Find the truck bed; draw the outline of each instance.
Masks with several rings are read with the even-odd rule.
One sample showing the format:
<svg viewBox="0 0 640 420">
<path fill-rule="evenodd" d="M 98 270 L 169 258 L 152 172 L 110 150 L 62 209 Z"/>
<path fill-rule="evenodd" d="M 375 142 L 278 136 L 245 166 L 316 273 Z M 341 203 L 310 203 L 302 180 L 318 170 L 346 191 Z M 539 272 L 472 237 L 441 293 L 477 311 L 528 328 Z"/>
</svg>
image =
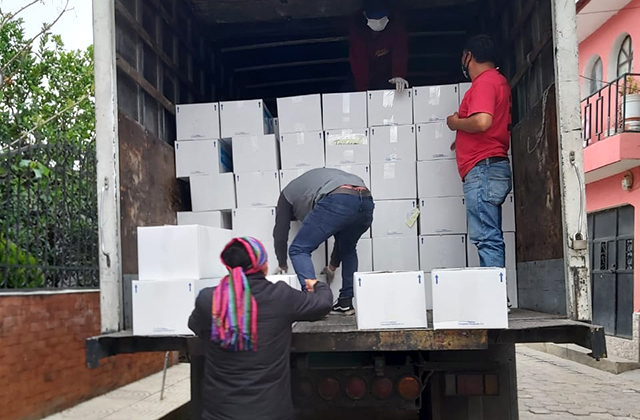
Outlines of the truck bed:
<svg viewBox="0 0 640 420">
<path fill-rule="evenodd" d="M 299 322 L 293 328 L 292 352 L 303 353 L 326 352 L 399 351 L 483 350 L 494 344 L 550 342 L 562 344 L 576 344 L 592 350 L 592 356 L 597 359 L 606 357 L 604 329 L 598 326 L 569 320 L 560 316 L 515 309 L 509 316 L 509 328 L 505 330 L 435 330 L 431 329 L 413 330 L 359 331 L 354 317 L 331 315 L 318 322 Z M 195 351 L 196 337 L 176 336 L 160 336 L 156 337 L 134 336 L 129 329 L 118 333 L 101 335 L 87 339 L 86 346 L 87 365 L 91 368 L 98 366 L 100 359 L 118 354 L 160 351 Z"/>
</svg>

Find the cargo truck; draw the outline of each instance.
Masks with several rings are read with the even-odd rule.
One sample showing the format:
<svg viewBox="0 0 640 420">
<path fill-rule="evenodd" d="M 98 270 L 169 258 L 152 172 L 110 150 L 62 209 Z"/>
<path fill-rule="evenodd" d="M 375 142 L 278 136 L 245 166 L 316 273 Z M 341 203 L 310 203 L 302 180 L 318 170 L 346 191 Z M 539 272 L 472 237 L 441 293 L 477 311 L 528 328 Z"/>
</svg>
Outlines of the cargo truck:
<svg viewBox="0 0 640 420">
<path fill-rule="evenodd" d="M 499 70 L 509 79 L 513 94 L 512 152 L 517 231 L 518 310 L 511 311 L 508 330 L 445 330 L 359 331 L 352 316 L 295 325 L 292 346 L 292 391 L 299 418 L 414 418 L 440 420 L 518 419 L 515 344 L 539 342 L 574 343 L 591 349 L 593 358 L 607 357 L 603 328 L 591 324 L 591 302 L 579 96 L 575 1 L 571 0 L 407 0 L 398 3 L 406 14 L 410 43 L 409 77 L 413 86 L 460 82 L 460 54 L 466 36 L 482 32 L 494 36 L 505 53 Z M 175 176 L 173 143 L 175 139 L 175 104 L 262 98 L 275 113 L 275 97 L 339 91 L 348 73 L 348 27 L 361 2 L 357 0 L 266 0 L 244 1 L 194 0 L 93 0 L 94 20 L 100 246 L 100 278 L 102 335 L 87 340 L 87 365 L 97 367 L 101 358 L 122 353 L 179 350 L 188 352 L 192 366 L 191 418 L 199 419 L 203 362 L 195 337 L 134 337 L 130 330 L 130 285 L 137 272 L 136 226 L 174 224 L 176 211 L 189 209 L 188 194 Z"/>
</svg>

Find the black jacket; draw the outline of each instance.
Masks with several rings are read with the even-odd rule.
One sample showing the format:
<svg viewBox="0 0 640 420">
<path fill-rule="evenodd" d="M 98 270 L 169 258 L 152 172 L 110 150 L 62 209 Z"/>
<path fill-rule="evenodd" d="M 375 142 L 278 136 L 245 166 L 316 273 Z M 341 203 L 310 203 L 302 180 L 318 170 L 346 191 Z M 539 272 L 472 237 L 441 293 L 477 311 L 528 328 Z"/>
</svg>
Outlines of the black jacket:
<svg viewBox="0 0 640 420">
<path fill-rule="evenodd" d="M 189 328 L 202 339 L 205 352 L 205 370 L 202 420 L 292 420 L 294 415 L 291 397 L 290 374 L 290 347 L 293 321 L 315 321 L 327 315 L 331 309 L 333 298 L 330 290 L 325 283 L 316 283 L 315 293 L 302 293 L 281 282 L 273 284 L 260 275 L 251 275 L 248 281 L 258 306 L 258 344 L 256 352 L 230 352 L 210 341 L 212 314 L 213 288 L 204 289 L 197 298 L 195 308 L 189 320 Z"/>
</svg>

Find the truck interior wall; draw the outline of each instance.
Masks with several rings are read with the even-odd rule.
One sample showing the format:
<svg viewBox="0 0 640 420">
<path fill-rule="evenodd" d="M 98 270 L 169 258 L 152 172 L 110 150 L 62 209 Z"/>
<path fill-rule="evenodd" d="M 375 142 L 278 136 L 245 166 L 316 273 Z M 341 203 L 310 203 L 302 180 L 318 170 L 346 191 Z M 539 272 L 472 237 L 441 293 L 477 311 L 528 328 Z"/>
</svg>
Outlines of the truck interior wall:
<svg viewBox="0 0 640 420">
<path fill-rule="evenodd" d="M 173 143 L 175 139 L 175 103 L 208 101 L 215 93 L 211 65 L 214 55 L 205 48 L 205 39 L 196 32 L 193 16 L 188 8 L 179 7 L 176 1 L 115 0 L 116 34 L 116 61 L 118 69 L 118 127 L 120 167 L 122 273 L 125 278 L 137 274 L 137 226 L 175 224 L 177 211 L 190 209 L 190 201 L 187 184 L 176 181 Z"/>
<path fill-rule="evenodd" d="M 120 132 L 121 154 L 145 152 L 167 160 L 175 137 L 173 104 L 238 99 L 264 98 L 276 116 L 275 97 L 340 91 L 349 73 L 348 50 L 349 24 L 360 1 L 265 0 L 251 3 L 204 0 L 116 0 L 118 103 L 120 113 L 147 129 L 133 136 Z M 496 37 L 504 52 L 501 68 L 513 87 L 513 110 L 512 143 L 517 229 L 517 252 L 520 307 L 562 314 L 566 313 L 556 110 L 551 0 L 506 1 L 502 0 L 435 0 L 427 2 L 410 0 L 399 3 L 406 12 L 410 54 L 408 78 L 413 86 L 461 82 L 460 53 L 466 38 L 473 33 L 486 32 Z M 135 226 L 165 223 L 173 218 L 176 210 L 191 208 L 188 197 L 169 173 L 174 165 L 158 166 L 158 160 L 125 157 L 133 166 L 121 166 L 122 189 L 131 199 L 122 199 L 123 256 L 135 251 Z M 171 202 L 149 200 L 151 186 L 161 195 L 171 195 Z M 123 274 L 134 274 L 137 267 L 130 261 L 125 264 Z M 143 136 L 153 141 L 147 147 L 132 143 Z M 133 209 L 145 201 L 145 211 Z"/>
<path fill-rule="evenodd" d="M 516 205 L 516 233 L 519 307 L 555 314 L 567 314 L 566 295 L 562 208 L 558 139 L 551 0 L 503 1 L 489 1 L 490 9 L 503 12 L 494 14 L 500 22 L 493 35 L 499 40 L 506 54 L 502 69 L 510 81 L 513 94 L 513 112 L 512 143 L 514 190 Z"/>
</svg>

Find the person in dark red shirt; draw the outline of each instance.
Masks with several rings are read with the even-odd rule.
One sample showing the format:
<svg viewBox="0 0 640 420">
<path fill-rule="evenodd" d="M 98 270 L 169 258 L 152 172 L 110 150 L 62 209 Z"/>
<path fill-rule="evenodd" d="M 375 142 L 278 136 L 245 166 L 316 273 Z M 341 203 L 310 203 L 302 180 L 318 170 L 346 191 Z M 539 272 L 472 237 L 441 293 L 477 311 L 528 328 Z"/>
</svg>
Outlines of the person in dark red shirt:
<svg viewBox="0 0 640 420">
<path fill-rule="evenodd" d="M 448 117 L 447 123 L 450 129 L 457 132 L 455 141 L 451 147 L 455 149 L 458 167 L 463 183 L 467 212 L 470 239 L 477 247 L 482 267 L 505 267 L 505 247 L 502 229 L 502 213 L 501 208 L 512 187 L 512 176 L 508 156 L 510 141 L 511 107 L 511 89 L 505 77 L 501 75 L 496 67 L 497 59 L 497 49 L 492 39 L 485 35 L 479 35 L 469 39 L 464 49 L 462 59 L 462 68 L 464 75 L 472 81 L 471 87 L 463 99 L 458 112 Z"/>
<path fill-rule="evenodd" d="M 354 87 L 356 91 L 388 89 L 392 84 L 397 90 L 402 91 L 410 86 L 407 80 L 408 42 L 404 18 L 397 13 L 392 13 L 391 0 L 365 0 L 363 9 L 354 19 L 350 32 L 350 61 Z"/>
</svg>

